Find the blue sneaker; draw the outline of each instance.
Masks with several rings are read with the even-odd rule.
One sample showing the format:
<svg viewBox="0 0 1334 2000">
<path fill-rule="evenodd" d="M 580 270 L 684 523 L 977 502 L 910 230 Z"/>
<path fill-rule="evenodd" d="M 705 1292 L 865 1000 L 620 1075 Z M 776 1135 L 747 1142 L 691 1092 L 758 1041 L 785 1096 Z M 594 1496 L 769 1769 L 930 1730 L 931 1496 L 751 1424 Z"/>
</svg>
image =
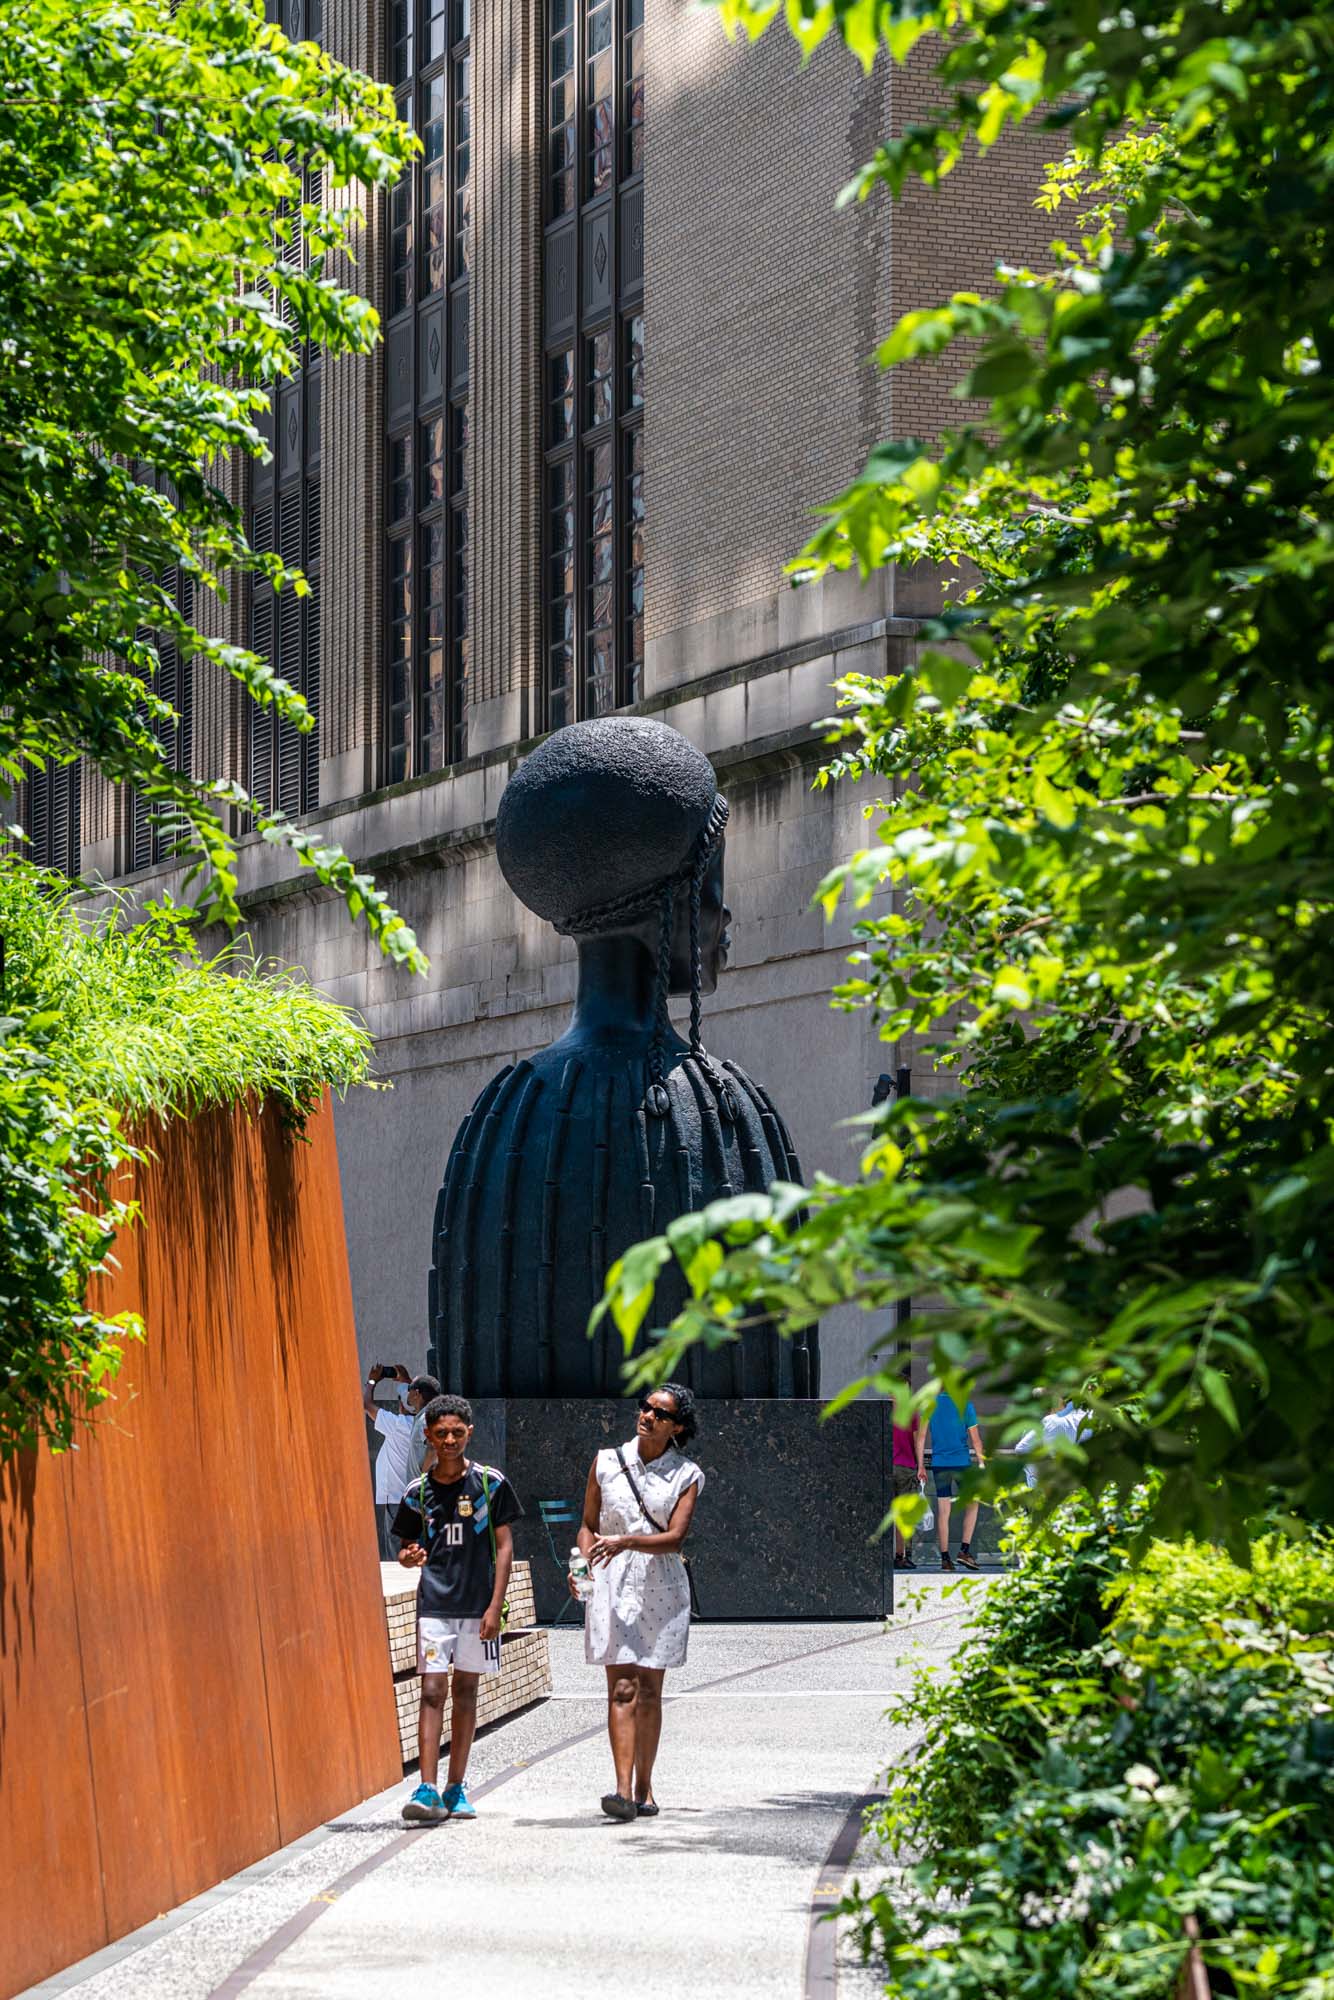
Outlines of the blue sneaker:
<svg viewBox="0 0 1334 2000">
<path fill-rule="evenodd" d="M 452 1819 L 472 1820 L 477 1817 L 476 1809 L 469 1800 L 464 1786 L 461 1782 L 448 1785 L 443 1795 L 444 1812 Z"/>
<path fill-rule="evenodd" d="M 411 1823 L 436 1823 L 448 1817 L 449 1811 L 438 1790 L 433 1786 L 423 1783 L 416 1788 L 412 1796 L 402 1809 L 402 1820 Z"/>
</svg>

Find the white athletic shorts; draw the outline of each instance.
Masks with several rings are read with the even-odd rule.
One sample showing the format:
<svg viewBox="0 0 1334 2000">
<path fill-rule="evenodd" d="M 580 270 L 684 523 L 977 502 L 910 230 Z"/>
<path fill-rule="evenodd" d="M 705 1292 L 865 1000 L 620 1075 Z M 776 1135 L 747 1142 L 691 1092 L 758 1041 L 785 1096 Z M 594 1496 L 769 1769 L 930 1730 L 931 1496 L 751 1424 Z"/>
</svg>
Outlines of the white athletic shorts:
<svg viewBox="0 0 1334 2000">
<path fill-rule="evenodd" d="M 501 1646 L 499 1638 L 485 1643 L 480 1639 L 481 1618 L 450 1619 L 422 1616 L 417 1619 L 418 1670 L 421 1675 L 446 1673 L 452 1666 L 464 1672 L 488 1675 L 499 1674 L 501 1667 Z"/>
</svg>

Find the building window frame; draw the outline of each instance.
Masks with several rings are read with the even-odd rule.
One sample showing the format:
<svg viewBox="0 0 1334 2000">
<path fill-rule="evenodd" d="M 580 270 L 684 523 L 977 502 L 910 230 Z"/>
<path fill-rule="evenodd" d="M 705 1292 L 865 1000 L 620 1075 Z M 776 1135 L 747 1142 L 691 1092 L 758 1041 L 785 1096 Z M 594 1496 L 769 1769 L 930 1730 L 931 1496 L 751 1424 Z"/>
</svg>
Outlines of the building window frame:
<svg viewBox="0 0 1334 2000">
<path fill-rule="evenodd" d="M 17 789 L 14 807 L 15 818 L 28 838 L 26 845 L 18 844 L 15 850 L 34 865 L 75 879 L 80 875 L 82 828 L 82 757 L 64 764 L 48 758 L 40 767 L 29 766 Z"/>
<path fill-rule="evenodd" d="M 253 547 L 278 554 L 287 565 L 302 570 L 309 588 L 301 597 L 289 583 L 277 594 L 261 576 L 250 578 L 250 647 L 304 698 L 315 720 L 310 731 L 300 731 L 269 707 L 250 703 L 246 775 L 249 792 L 262 808 L 295 819 L 317 808 L 319 801 L 322 561 L 321 426 L 323 372 L 318 350 L 306 347 L 300 369 L 279 385 L 262 426 L 272 453 L 267 464 L 255 467 L 252 477 L 250 531 Z"/>
<path fill-rule="evenodd" d="M 247 788 L 264 811 L 296 819 L 318 808 L 320 797 L 322 530 L 321 452 L 323 367 L 319 346 L 303 341 L 298 369 L 275 385 L 269 408 L 258 424 L 269 448 L 268 460 L 251 468 L 249 539 L 257 551 L 278 553 L 286 565 L 302 570 L 309 589 L 299 598 L 290 584 L 277 594 L 260 575 L 249 577 L 249 644 L 305 701 L 315 721 L 310 731 L 299 731 L 268 706 L 248 703 L 244 769 Z M 322 170 L 305 168 L 299 198 L 283 203 L 277 253 L 283 262 L 296 267 L 305 257 L 304 232 L 294 225 L 298 201 L 322 207 L 324 191 Z M 323 0 L 265 0 L 265 17 L 293 40 L 323 40 Z M 279 306 L 286 327 L 295 330 L 295 312 L 284 299 Z"/>
<path fill-rule="evenodd" d="M 388 74 L 399 116 L 422 137 L 424 150 L 390 191 L 386 281 L 384 436 L 385 593 L 383 628 L 382 721 L 384 782 L 393 783 L 449 767 L 464 757 L 470 669 L 468 450 L 469 396 L 469 308 L 473 235 L 471 0 L 389 0 L 387 23 Z"/>
<path fill-rule="evenodd" d="M 189 775 L 193 768 L 194 658 L 182 652 L 174 632 L 142 627 L 136 637 L 157 650 L 158 665 L 153 677 L 153 690 L 176 710 L 175 724 L 156 719 L 152 726 L 171 770 Z M 124 824 L 125 872 L 133 873 L 174 857 L 183 832 L 179 817 L 153 809 L 140 791 L 131 789 Z M 177 563 L 162 571 L 159 584 L 184 621 L 192 624 L 195 613 L 195 583 L 192 575 Z"/>
<path fill-rule="evenodd" d="M 542 556 L 543 698 L 548 728 L 631 705 L 643 695 L 644 637 L 644 306 L 643 302 L 644 0 L 545 0 L 544 74 L 542 432 L 543 454 Z"/>
</svg>

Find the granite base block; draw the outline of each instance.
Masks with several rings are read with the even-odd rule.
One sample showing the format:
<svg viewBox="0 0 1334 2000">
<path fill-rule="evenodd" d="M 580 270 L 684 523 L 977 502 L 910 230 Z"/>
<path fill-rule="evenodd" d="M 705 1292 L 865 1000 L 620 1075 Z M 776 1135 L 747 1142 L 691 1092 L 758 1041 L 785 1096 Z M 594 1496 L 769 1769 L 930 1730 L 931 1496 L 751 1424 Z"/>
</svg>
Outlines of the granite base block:
<svg viewBox="0 0 1334 2000">
<path fill-rule="evenodd" d="M 707 1475 L 689 1547 L 703 1617 L 710 1620 L 862 1620 L 888 1614 L 893 1604 L 892 1541 L 873 1537 L 889 1506 L 888 1405 L 854 1404 L 829 1423 L 821 1423 L 819 1400 L 717 1400 L 699 1404 L 699 1434 L 688 1449 Z M 476 1402 L 473 1456 L 504 1469 L 526 1510 L 515 1530 L 516 1556 L 530 1562 L 539 1622 L 581 1618 L 566 1591 L 565 1566 L 581 1513 L 587 1472 L 597 1451 L 634 1436 L 636 1404 L 624 1399 L 496 1399 Z M 544 1521 L 554 1507 L 568 1509 L 568 1521 Z"/>
</svg>

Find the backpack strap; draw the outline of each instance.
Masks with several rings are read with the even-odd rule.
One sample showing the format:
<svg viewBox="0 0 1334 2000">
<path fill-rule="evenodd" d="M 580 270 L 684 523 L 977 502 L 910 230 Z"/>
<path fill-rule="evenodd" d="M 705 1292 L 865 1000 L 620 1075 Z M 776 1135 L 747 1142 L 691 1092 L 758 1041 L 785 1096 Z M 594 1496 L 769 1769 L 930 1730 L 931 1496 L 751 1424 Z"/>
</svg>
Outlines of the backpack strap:
<svg viewBox="0 0 1334 2000">
<path fill-rule="evenodd" d="M 496 1532 L 491 1507 L 491 1489 L 488 1482 L 488 1474 L 492 1469 L 479 1464 L 477 1468 L 482 1483 L 484 1499 L 486 1507 L 487 1523 L 493 1572 L 497 1566 L 498 1561 Z"/>
</svg>

